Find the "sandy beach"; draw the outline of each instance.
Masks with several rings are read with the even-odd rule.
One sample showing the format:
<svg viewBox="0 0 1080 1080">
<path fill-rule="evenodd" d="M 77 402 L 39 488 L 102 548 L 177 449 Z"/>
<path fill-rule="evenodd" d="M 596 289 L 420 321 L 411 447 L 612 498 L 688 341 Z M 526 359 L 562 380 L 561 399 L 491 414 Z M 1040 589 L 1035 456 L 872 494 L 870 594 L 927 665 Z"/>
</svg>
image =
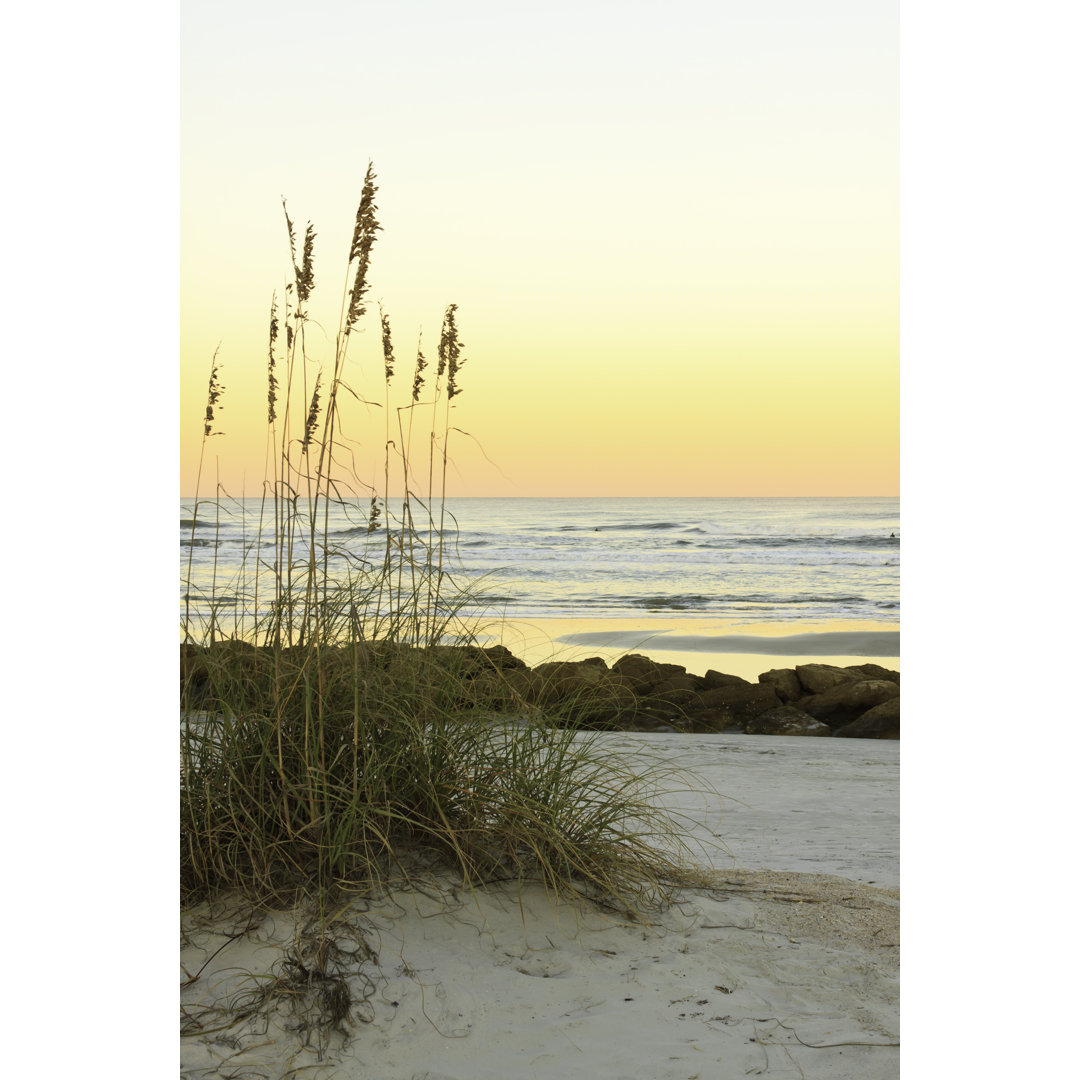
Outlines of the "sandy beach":
<svg viewBox="0 0 1080 1080">
<path fill-rule="evenodd" d="M 681 815 L 705 876 L 665 911 L 641 920 L 619 911 L 554 901 L 538 884 L 463 890 L 442 873 L 419 874 L 412 887 L 341 911 L 339 933 L 353 942 L 352 1023 L 326 1035 L 298 1032 L 287 1006 L 227 1029 L 183 1037 L 180 1073 L 186 1077 L 234 1076 L 379 1078 L 385 1080 L 493 1080 L 516 1076 L 545 1080 L 570 1076 L 670 1080 L 753 1076 L 880 1080 L 899 1076 L 899 743 L 735 735 L 690 736 L 610 733 L 612 754 L 662 755 L 683 765 L 684 789 L 662 796 L 667 808 Z M 248 912 L 222 904 L 189 912 L 183 920 L 182 1005 L 190 1015 L 266 983 L 298 928 L 292 913 Z"/>
</svg>

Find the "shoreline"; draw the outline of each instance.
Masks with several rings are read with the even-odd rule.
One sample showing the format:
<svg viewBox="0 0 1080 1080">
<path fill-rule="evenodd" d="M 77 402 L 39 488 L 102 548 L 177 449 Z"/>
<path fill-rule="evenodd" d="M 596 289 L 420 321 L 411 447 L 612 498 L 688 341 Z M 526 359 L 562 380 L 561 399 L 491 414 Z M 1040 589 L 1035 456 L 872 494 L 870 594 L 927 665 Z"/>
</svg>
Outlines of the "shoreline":
<svg viewBox="0 0 1080 1080">
<path fill-rule="evenodd" d="M 659 662 L 678 664 L 698 675 L 707 667 L 754 682 L 766 670 L 815 663 L 841 667 L 870 663 L 900 671 L 900 624 L 859 620 L 788 620 L 769 623 L 694 615 L 651 615 L 595 618 L 549 617 L 530 619 L 511 617 L 479 623 L 479 644 L 503 644 L 530 666 L 553 661 L 576 661 L 597 655 L 609 664 L 628 653 L 641 653 Z"/>
</svg>

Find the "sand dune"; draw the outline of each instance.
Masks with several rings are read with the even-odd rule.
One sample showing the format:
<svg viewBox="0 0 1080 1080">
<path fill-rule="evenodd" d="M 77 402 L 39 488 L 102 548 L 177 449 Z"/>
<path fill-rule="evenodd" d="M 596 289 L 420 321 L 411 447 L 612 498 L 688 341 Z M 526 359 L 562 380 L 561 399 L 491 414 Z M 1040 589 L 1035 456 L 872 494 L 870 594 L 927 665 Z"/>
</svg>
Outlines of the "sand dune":
<svg viewBox="0 0 1080 1080">
<path fill-rule="evenodd" d="M 464 890 L 440 873 L 420 875 L 418 886 L 340 912 L 344 936 L 352 940 L 352 1022 L 326 1035 L 296 1032 L 287 997 L 266 1017 L 182 1039 L 182 1076 L 334 1077 L 388 1080 L 503 1080 L 509 1076 L 547 1080 L 575 1077 L 682 1080 L 752 1076 L 866 1080 L 899 1076 L 899 892 L 890 886 L 898 881 L 898 744 L 836 747 L 840 758 L 830 759 L 818 740 L 719 735 L 680 743 L 678 736 L 611 735 L 613 752 L 681 754 L 686 763 L 687 792 L 669 797 L 671 807 L 694 817 L 687 834 L 704 846 L 717 831 L 729 850 L 713 851 L 711 871 L 668 910 L 645 921 L 618 911 L 553 901 L 538 884 Z M 181 993 L 189 1014 L 266 983 L 298 928 L 291 913 L 261 913 L 249 923 L 246 911 L 221 905 L 185 916 L 184 978 L 200 973 Z M 694 777 L 735 798 L 694 797 Z"/>
</svg>

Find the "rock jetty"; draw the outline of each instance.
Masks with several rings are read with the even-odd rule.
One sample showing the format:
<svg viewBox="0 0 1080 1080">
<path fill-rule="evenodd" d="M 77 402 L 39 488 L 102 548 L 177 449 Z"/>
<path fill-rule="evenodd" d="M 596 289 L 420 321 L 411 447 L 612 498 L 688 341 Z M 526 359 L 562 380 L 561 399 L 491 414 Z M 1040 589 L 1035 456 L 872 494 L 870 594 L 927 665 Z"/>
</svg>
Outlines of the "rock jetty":
<svg viewBox="0 0 1080 1080">
<path fill-rule="evenodd" d="M 691 674 L 681 665 L 658 662 L 642 654 L 626 654 L 609 666 L 602 657 L 546 663 L 530 668 L 503 646 L 436 646 L 423 652 L 424 660 L 446 670 L 449 684 L 458 688 L 454 707 L 498 708 L 508 713 L 529 713 L 552 723 L 570 723 L 590 729 L 707 733 L 714 732 L 854 738 L 899 739 L 900 730 L 900 673 L 871 663 L 843 667 L 814 663 L 760 673 L 757 683 L 709 669 L 704 675 Z M 418 660 L 421 652 L 406 646 L 365 645 L 366 663 L 381 666 Z M 187 688 L 188 700 L 197 699 L 202 649 L 189 644 L 181 647 L 181 681 Z M 252 662 L 260 650 L 246 646 Z"/>
</svg>

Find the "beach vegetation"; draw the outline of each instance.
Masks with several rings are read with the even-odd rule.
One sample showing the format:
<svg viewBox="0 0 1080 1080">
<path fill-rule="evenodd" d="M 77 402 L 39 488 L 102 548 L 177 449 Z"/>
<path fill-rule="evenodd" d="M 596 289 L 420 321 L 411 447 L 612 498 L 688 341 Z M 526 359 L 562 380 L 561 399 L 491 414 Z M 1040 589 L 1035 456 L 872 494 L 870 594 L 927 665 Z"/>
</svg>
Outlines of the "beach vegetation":
<svg viewBox="0 0 1080 1080">
<path fill-rule="evenodd" d="M 480 627 L 462 614 L 471 593 L 457 575 L 448 533 L 447 476 L 464 356 L 455 303 L 445 309 L 433 364 L 419 340 L 410 375 L 399 378 L 389 315 L 379 307 L 383 401 L 365 401 L 351 382 L 349 348 L 367 311 L 372 253 L 378 232 L 375 174 L 369 165 L 349 247 L 339 325 L 325 363 L 309 353 L 316 233 L 310 222 L 298 242 L 296 226 L 284 206 L 292 274 L 283 294 L 271 299 L 266 367 L 266 476 L 256 512 L 250 500 L 232 500 L 218 482 L 209 498 L 196 493 L 191 511 L 181 632 L 180 887 L 185 908 L 234 894 L 255 905 L 312 905 L 321 916 L 271 988 L 279 992 L 318 971 L 326 986 L 317 1011 L 336 1025 L 348 1010 L 329 965 L 328 913 L 346 896 L 371 895 L 420 866 L 450 870 L 470 888 L 507 880 L 541 880 L 554 898 L 574 896 L 638 913 L 666 902 L 687 872 L 678 822 L 658 809 L 651 796 L 674 777 L 606 755 L 596 735 L 554 722 L 516 688 L 502 650 L 481 645 Z M 198 526 L 226 515 L 241 515 L 247 552 L 238 579 L 219 581 L 216 559 L 195 572 Z M 226 398 L 216 353 L 211 364 L 199 482 Z M 330 529 L 330 508 L 347 515 L 354 528 Z M 377 465 L 364 475 L 360 461 L 373 455 Z"/>
</svg>

